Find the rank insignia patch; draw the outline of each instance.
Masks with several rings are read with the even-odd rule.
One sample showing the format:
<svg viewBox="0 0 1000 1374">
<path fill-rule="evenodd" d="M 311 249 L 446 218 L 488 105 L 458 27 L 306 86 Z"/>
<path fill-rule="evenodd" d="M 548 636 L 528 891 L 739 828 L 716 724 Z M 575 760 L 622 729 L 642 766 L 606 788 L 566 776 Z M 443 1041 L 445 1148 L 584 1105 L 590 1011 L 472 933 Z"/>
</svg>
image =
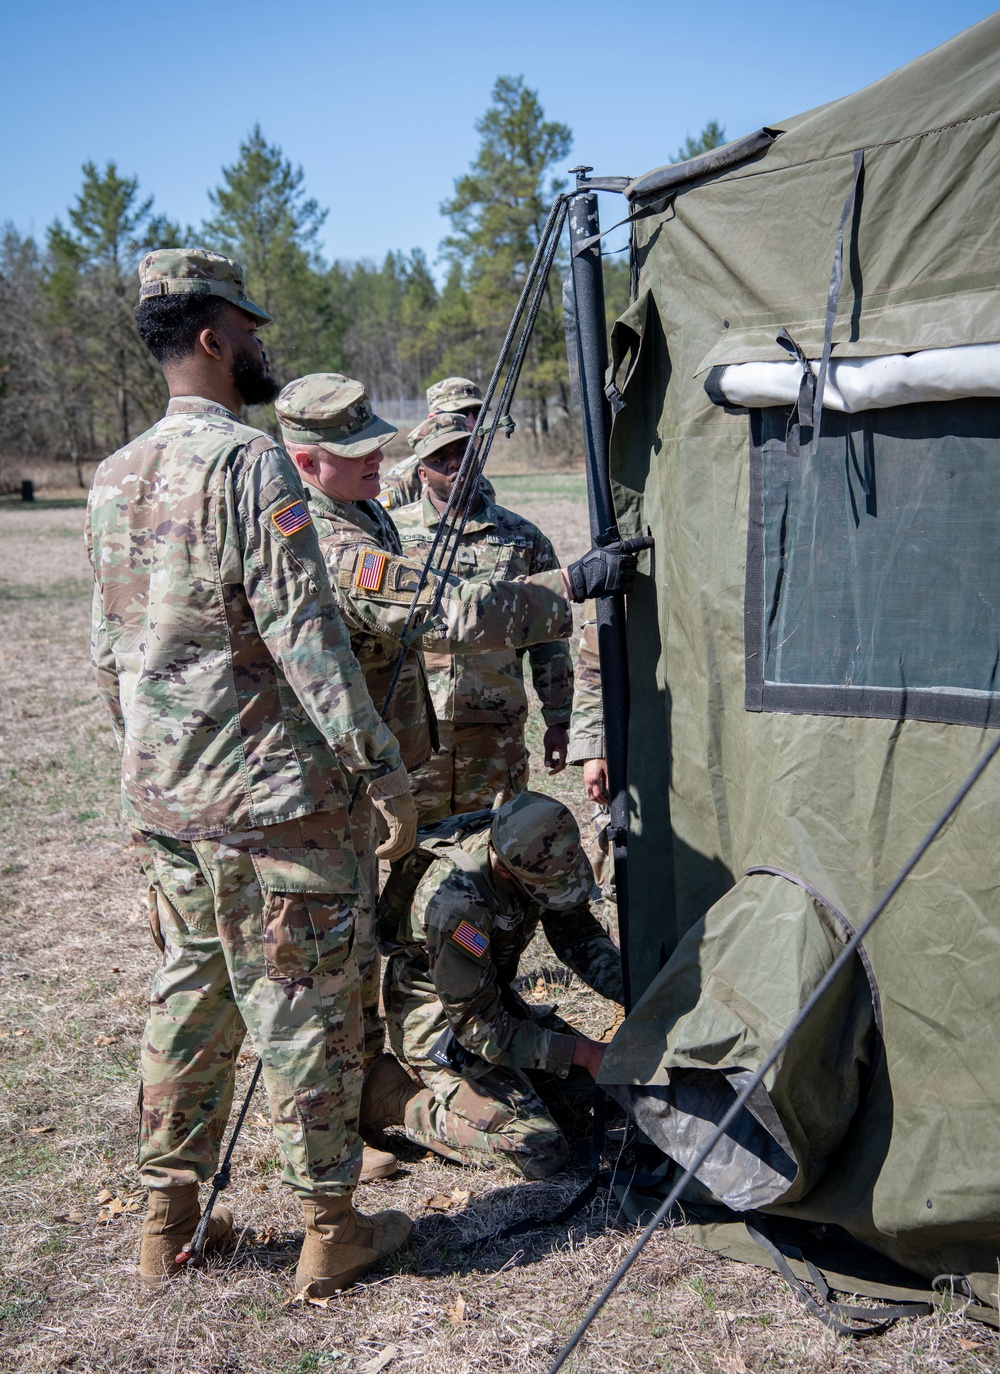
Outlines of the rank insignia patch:
<svg viewBox="0 0 1000 1374">
<path fill-rule="evenodd" d="M 385 553 L 370 551 L 365 551 L 356 567 L 355 580 L 355 586 L 362 590 L 376 591 L 380 590 L 384 576 L 387 558 Z"/>
<path fill-rule="evenodd" d="M 469 923 L 463 920 L 452 934 L 451 939 L 467 952 L 478 958 L 482 958 L 488 950 L 489 944 L 489 939 L 478 931 Z"/>
<path fill-rule="evenodd" d="M 272 518 L 279 531 L 286 536 L 297 532 L 311 523 L 311 517 L 305 504 L 302 500 L 296 500 L 273 514 Z"/>
</svg>

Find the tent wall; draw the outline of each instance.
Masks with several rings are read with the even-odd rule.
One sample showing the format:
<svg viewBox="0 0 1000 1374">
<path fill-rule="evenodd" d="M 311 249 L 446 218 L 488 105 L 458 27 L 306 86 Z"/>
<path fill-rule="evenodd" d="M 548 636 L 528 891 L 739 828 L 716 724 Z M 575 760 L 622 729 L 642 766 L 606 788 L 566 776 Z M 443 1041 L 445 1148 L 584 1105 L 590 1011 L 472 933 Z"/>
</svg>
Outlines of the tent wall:
<svg viewBox="0 0 1000 1374">
<path fill-rule="evenodd" d="M 636 993 L 648 986 L 685 934 L 754 864 L 795 872 L 855 921 L 866 914 L 983 750 L 992 732 L 962 725 L 745 711 L 744 598 L 750 481 L 747 411 L 713 405 L 702 384 L 712 365 L 789 358 L 774 338 L 783 325 L 809 357 L 818 358 L 839 217 L 852 182 L 855 149 L 865 148 L 863 183 L 848 228 L 834 355 L 867 357 L 1000 341 L 1000 14 L 859 94 L 777 126 L 783 134 L 757 161 L 682 187 L 666 211 L 636 223 L 639 293 L 614 333 L 623 401 L 612 435 L 612 471 L 621 526 L 630 533 L 652 528 L 657 547 L 628 607 L 631 718 L 630 955 Z M 882 996 L 886 1061 L 845 1146 L 794 1214 L 842 1221 L 854 1235 L 921 1273 L 979 1272 L 979 1292 L 995 1295 L 1000 1216 L 1000 1085 L 993 1034 L 1000 969 L 997 834 L 1000 824 L 1000 770 L 989 773 L 874 931 L 868 946 Z"/>
</svg>

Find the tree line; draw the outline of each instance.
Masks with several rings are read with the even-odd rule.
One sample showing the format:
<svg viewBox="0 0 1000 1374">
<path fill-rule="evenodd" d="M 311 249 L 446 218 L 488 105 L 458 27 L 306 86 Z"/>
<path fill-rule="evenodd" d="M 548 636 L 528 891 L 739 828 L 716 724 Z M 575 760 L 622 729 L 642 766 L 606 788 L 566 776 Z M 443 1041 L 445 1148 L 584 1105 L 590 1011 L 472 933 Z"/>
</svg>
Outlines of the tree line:
<svg viewBox="0 0 1000 1374">
<path fill-rule="evenodd" d="M 0 233 L 0 484 L 14 477 L 18 459 L 56 455 L 73 463 L 82 484 L 84 464 L 125 443 L 160 416 L 166 397 L 161 375 L 135 334 L 132 316 L 137 297 L 136 262 L 150 248 L 198 244 L 237 258 L 246 269 L 248 293 L 275 317 L 263 336 L 275 377 L 283 382 L 310 371 L 344 371 L 363 380 L 381 400 L 419 396 L 431 382 L 455 373 L 486 383 L 553 199 L 566 185 L 552 170 L 568 156 L 573 137 L 568 125 L 546 119 L 537 94 L 521 78 L 499 77 L 489 107 L 477 122 L 480 150 L 441 208 L 451 227 L 439 250 L 446 272 L 439 286 L 423 249 L 389 252 L 382 262 L 325 260 L 319 239 L 326 213 L 306 191 L 304 174 L 255 125 L 209 195 L 211 215 L 197 228 L 172 221 L 115 162 L 84 164 L 82 185 L 73 203 L 38 242 L 7 224 Z M 555 265 L 519 388 L 521 422 L 540 440 L 568 415 L 569 399 L 560 289 L 565 257 Z M 619 258 L 604 258 L 610 319 L 628 304 L 628 266 Z M 678 151 L 678 160 L 717 145 L 724 133 L 714 122 Z"/>
</svg>

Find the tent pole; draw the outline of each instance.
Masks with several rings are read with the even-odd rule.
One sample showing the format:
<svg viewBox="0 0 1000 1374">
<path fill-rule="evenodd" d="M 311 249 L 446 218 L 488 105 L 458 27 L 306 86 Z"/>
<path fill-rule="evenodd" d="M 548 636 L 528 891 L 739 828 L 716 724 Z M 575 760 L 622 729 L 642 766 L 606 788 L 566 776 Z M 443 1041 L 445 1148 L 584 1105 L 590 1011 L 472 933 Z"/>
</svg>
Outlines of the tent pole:
<svg viewBox="0 0 1000 1374">
<path fill-rule="evenodd" d="M 575 314 L 591 539 L 619 536 L 611 491 L 609 467 L 610 410 L 604 389 L 608 362 L 603 275 L 600 240 L 576 254 L 573 245 L 600 232 L 597 193 L 588 189 L 587 174 L 592 168 L 573 168 L 577 176 L 577 193 L 570 198 L 568 216 L 570 231 L 571 269 Z M 627 762 L 629 690 L 625 624 L 625 597 L 619 595 L 596 598 L 596 607 L 610 806 L 609 836 L 614 864 L 626 1013 L 632 1006 L 629 970 L 627 842 L 628 833 Z"/>
</svg>

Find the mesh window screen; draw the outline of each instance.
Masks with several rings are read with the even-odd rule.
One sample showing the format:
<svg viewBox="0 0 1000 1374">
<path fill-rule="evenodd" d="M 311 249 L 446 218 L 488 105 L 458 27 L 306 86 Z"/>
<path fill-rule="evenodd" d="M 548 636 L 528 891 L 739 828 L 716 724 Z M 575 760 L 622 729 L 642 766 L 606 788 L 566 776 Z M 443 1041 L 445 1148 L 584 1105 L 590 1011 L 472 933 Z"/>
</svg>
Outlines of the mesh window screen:
<svg viewBox="0 0 1000 1374">
<path fill-rule="evenodd" d="M 745 616 L 747 710 L 912 718 L 1000 726 L 1000 401 L 964 400 L 848 415 L 825 412 L 821 440 L 798 451 L 786 441 L 790 416 L 785 408 L 751 412 L 751 484 Z"/>
</svg>

